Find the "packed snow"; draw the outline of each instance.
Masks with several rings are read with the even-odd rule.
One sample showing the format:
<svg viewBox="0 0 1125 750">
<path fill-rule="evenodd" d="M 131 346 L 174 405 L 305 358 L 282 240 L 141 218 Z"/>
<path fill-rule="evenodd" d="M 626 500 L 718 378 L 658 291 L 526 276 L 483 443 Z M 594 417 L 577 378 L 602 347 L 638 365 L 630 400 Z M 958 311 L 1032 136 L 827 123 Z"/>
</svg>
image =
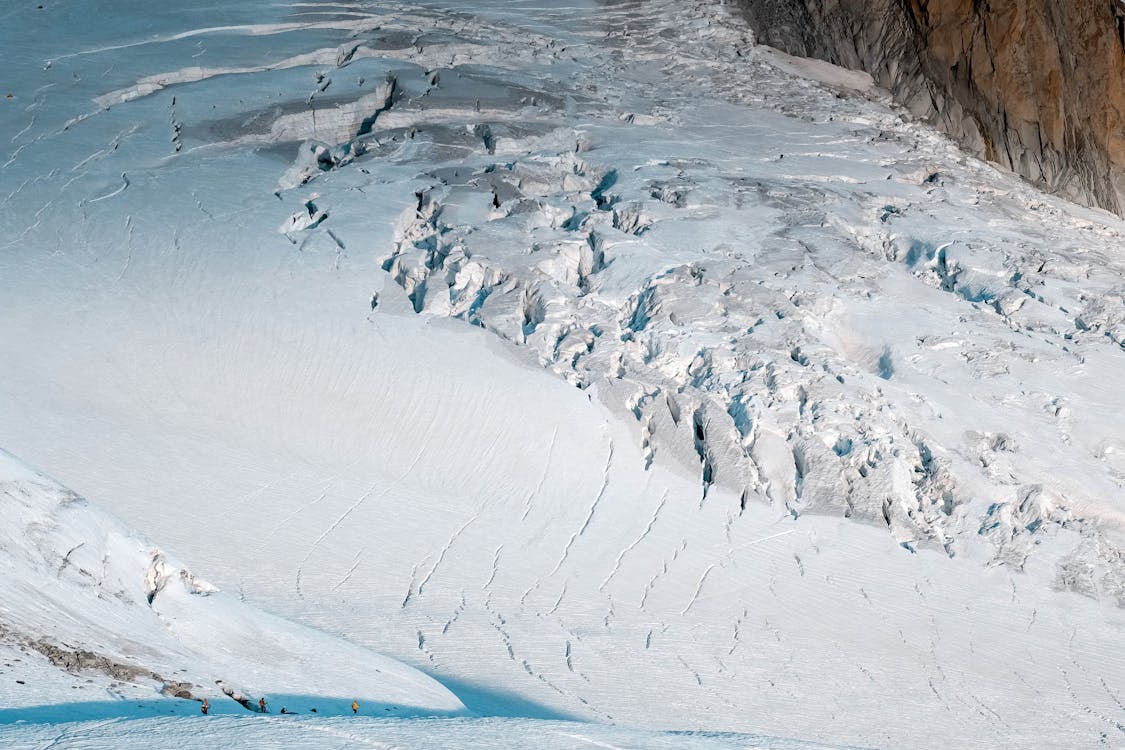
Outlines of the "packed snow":
<svg viewBox="0 0 1125 750">
<path fill-rule="evenodd" d="M 894 108 L 866 76 L 759 47 L 734 9 L 717 2 L 472 2 L 267 4 L 257 0 L 157 11 L 143 3 L 98 1 L 0 10 L 0 51 L 13 95 L 0 109 L 0 444 L 71 490 L 5 459 L 4 507 L 25 520 L 0 530 L 0 553 L 25 567 L 2 590 L 0 662 L 0 737 L 35 747 L 61 737 L 75 747 L 193 734 L 199 742 L 353 746 L 802 747 L 770 736 L 863 747 L 1119 747 L 1125 744 L 1125 388 L 1125 223 L 1045 195 L 977 160 Z M 215 693 L 217 678 L 246 695 L 317 697 L 343 714 L 351 700 L 418 713 L 474 713 L 485 718 L 155 717 L 163 712 L 198 715 L 197 702 L 154 698 L 172 678 Z M 38 638 L 161 675 L 91 687 L 26 650 Z M 112 547 L 110 588 L 86 579 Z M 44 548 L 25 529 L 55 518 Z M 76 500 L 75 492 L 117 515 L 139 534 Z M 216 708 L 248 713 L 219 690 Z M 35 706 L 43 719 L 7 726 Z M 131 702 L 106 708 L 106 688 Z"/>
</svg>

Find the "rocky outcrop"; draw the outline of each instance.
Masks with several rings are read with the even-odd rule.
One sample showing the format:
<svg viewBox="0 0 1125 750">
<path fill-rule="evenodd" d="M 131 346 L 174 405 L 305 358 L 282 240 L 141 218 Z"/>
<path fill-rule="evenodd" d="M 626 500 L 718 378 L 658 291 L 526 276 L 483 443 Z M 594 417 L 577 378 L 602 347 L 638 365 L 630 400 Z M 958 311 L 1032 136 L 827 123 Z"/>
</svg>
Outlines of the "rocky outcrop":
<svg viewBox="0 0 1125 750">
<path fill-rule="evenodd" d="M 198 687 L 194 683 L 167 679 L 155 672 L 140 666 L 120 661 L 108 656 L 85 649 L 72 647 L 54 642 L 45 637 L 34 638 L 17 632 L 0 620 L 0 643 L 14 645 L 25 653 L 34 651 L 45 657 L 53 666 L 74 674 L 88 672 L 99 673 L 121 682 L 130 683 L 154 682 L 160 685 L 160 693 L 165 696 L 189 700 L 197 700 L 192 691 Z"/>
<path fill-rule="evenodd" d="M 1077 0 L 1067 3 L 1042 0 L 741 0 L 760 41 L 795 55 L 821 58 L 845 67 L 865 70 L 915 115 L 933 121 L 972 152 L 1012 170 L 1045 189 L 1071 199 L 1122 213 L 1125 208 L 1125 3 L 1120 0 Z"/>
</svg>

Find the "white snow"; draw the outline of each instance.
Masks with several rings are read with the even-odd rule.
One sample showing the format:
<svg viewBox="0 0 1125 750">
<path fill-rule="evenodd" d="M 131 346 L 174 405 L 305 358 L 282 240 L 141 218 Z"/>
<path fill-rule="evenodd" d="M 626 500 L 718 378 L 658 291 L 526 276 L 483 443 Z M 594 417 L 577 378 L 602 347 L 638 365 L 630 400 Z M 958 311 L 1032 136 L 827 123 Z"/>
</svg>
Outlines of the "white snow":
<svg viewBox="0 0 1125 750">
<path fill-rule="evenodd" d="M 68 731 L 78 742 L 142 743 L 144 735 L 268 743 L 277 731 L 311 747 L 340 731 L 339 746 L 424 746 L 454 730 L 463 744 L 691 746 L 660 728 L 739 732 L 870 747 L 1115 747 L 1125 741 L 1125 438 L 1118 415 L 1125 413 L 1125 224 L 1110 215 L 1065 204 L 962 154 L 932 130 L 889 108 L 865 77 L 754 46 L 750 32 L 719 3 L 455 2 L 268 5 L 251 1 L 135 14 L 113 4 L 0 11 L 0 51 L 14 89 L 0 113 L 0 444 L 176 553 L 153 565 L 152 543 L 83 505 L 57 505 L 72 494 L 0 459 L 13 487 L 36 486 L 26 520 L 62 513 L 49 546 L 32 557 L 23 527 L 3 526 L 3 553 L 28 562 L 0 602 L 4 622 L 126 660 L 148 638 L 147 668 L 188 671 L 199 686 L 221 678 L 250 694 L 322 696 L 342 711 L 362 685 L 366 703 L 394 699 L 428 711 L 457 712 L 457 698 L 402 666 L 387 667 L 404 682 L 357 683 L 385 653 L 433 675 L 482 719 L 359 725 L 300 717 L 289 724 L 166 719 L 99 725 L 0 727 L 0 737 L 37 747 Z M 0 703 L 24 707 L 73 704 L 78 679 L 40 664 L 22 686 L 23 662 L 0 671 Z M 68 563 L 66 586 L 53 581 L 59 557 L 93 534 L 88 555 L 114 542 L 115 578 L 132 602 L 106 601 Z M 781 741 L 706 736 L 698 746 L 793 746 Z M 204 596 L 179 582 L 188 567 L 221 590 Z M 292 639 L 335 654 L 322 670 Z M 165 587 L 145 604 L 145 570 Z M 297 667 L 269 656 L 293 647 Z"/>
<path fill-rule="evenodd" d="M 72 720 L 88 715 L 120 716 L 122 709 L 113 703 L 143 697 L 147 704 L 164 696 L 211 700 L 215 714 L 245 711 L 229 697 L 266 698 L 276 712 L 287 702 L 315 703 L 320 714 L 345 714 L 352 700 L 361 700 L 369 711 L 434 715 L 464 713 L 464 706 L 435 680 L 409 667 L 338 638 L 257 611 L 199 578 L 149 541 L 89 506 L 85 501 L 0 452 L 0 514 L 6 519 L 0 537 L 5 574 L 0 583 L 3 604 L 0 637 L 5 678 L 4 723 L 27 719 L 27 712 L 43 714 L 44 657 L 75 671 L 70 696 L 88 705 L 59 707 L 54 717 Z M 155 710 L 181 713 L 198 709 L 194 702 L 164 700 Z M 31 677 L 15 661 L 37 666 Z M 149 691 L 131 689 L 130 681 L 151 687 Z M 24 685 L 12 686 L 13 675 L 23 675 Z M 86 653 L 82 662 L 73 654 Z"/>
<path fill-rule="evenodd" d="M 147 750 L 152 747 L 202 748 L 227 747 L 248 748 L 307 747 L 327 749 L 377 748 L 381 749 L 422 750 L 437 747 L 453 750 L 486 750 L 503 747 L 533 747 L 548 750 L 588 750 L 592 748 L 643 750 L 833 750 L 825 745 L 742 734 L 695 732 L 660 733 L 611 726 L 522 719 L 443 719 L 379 720 L 367 718 L 319 718 L 303 715 L 260 720 L 220 716 L 204 721 L 168 718 L 74 723 L 62 725 L 38 725 L 12 728 L 5 738 L 9 750 L 35 750 L 51 743 L 75 750 L 90 750 L 110 746 L 124 750 Z"/>
</svg>

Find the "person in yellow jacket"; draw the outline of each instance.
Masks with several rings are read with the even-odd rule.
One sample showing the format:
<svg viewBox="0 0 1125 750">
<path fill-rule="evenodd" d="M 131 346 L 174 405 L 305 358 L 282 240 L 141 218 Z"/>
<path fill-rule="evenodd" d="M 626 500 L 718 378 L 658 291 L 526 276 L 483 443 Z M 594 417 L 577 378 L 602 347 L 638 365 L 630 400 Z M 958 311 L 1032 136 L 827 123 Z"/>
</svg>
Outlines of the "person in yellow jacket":
<svg viewBox="0 0 1125 750">
<path fill-rule="evenodd" d="M 354 699 L 351 705 L 351 706 L 353 713 L 353 714 L 357 714 L 359 706 L 358 702 Z"/>
</svg>

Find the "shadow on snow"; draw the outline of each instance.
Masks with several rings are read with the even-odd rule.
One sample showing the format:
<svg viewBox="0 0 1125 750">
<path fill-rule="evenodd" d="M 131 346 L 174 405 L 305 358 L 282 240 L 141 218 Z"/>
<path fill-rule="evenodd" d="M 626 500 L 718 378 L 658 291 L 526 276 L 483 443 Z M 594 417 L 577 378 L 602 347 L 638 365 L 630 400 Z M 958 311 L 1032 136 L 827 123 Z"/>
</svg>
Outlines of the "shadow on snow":
<svg viewBox="0 0 1125 750">
<path fill-rule="evenodd" d="M 158 698 L 147 700 L 128 700 L 78 701 L 65 703 L 6 708 L 0 708 L 0 726 L 20 723 L 29 724 L 45 724 L 112 719 L 127 720 L 174 716 L 201 716 L 201 702 L 193 699 Z M 210 715 L 237 716 L 281 716 L 281 709 L 286 708 L 286 715 L 322 716 L 327 717 L 351 716 L 352 697 L 320 696 L 288 694 L 266 695 L 267 714 L 246 708 L 226 695 L 208 696 L 210 703 Z M 451 712 L 444 713 L 402 704 L 377 703 L 360 701 L 359 715 L 370 718 L 431 717 L 447 717 L 461 715 Z"/>
</svg>

